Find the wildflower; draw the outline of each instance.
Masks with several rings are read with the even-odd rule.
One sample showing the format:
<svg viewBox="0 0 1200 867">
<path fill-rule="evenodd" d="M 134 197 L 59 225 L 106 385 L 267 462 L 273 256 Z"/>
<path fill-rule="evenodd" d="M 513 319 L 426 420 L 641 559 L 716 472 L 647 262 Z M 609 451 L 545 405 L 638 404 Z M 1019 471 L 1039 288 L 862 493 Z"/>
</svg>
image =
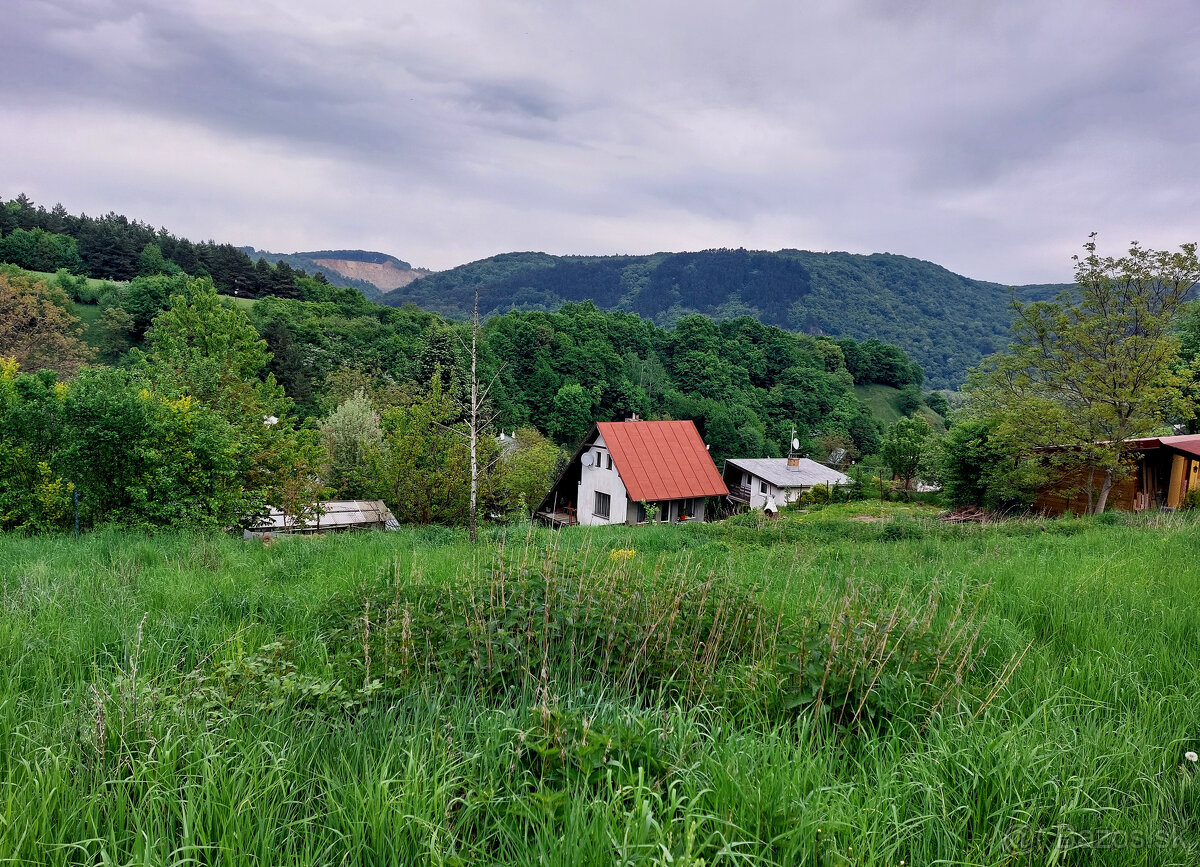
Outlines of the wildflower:
<svg viewBox="0 0 1200 867">
<path fill-rule="evenodd" d="M 1184 756 L 1186 760 L 1193 763 L 1197 762 L 1200 758 L 1196 752 L 1192 751 L 1187 751 Z"/>
</svg>

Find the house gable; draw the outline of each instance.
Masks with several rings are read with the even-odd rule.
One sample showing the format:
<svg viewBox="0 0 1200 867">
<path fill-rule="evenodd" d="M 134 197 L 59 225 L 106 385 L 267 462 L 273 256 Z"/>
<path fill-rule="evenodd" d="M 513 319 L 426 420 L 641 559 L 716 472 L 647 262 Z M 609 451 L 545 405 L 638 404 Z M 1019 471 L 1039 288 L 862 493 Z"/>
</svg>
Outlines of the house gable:
<svg viewBox="0 0 1200 867">
<path fill-rule="evenodd" d="M 610 453 L 631 500 L 649 502 L 726 495 L 728 491 L 693 422 L 686 421 L 636 421 L 598 424 L 597 428 Z"/>
<path fill-rule="evenodd" d="M 703 518 L 704 497 L 725 495 L 728 491 L 692 421 L 633 421 L 617 423 L 598 423 L 586 436 L 535 513 L 556 527 L 573 524 L 634 523 L 644 520 L 640 506 L 643 502 L 659 505 L 661 520 Z"/>
</svg>

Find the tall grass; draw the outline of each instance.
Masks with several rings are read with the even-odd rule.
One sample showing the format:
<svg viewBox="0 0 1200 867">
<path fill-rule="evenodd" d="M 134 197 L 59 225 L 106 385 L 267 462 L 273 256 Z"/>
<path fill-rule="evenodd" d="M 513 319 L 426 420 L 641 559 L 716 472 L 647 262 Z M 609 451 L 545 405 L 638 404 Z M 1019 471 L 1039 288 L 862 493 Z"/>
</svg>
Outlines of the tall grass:
<svg viewBox="0 0 1200 867">
<path fill-rule="evenodd" d="M 1196 769 L 1183 755 L 1200 744 L 1200 616 L 1193 605 L 1200 537 L 1185 519 L 1112 525 L 1084 520 L 947 528 L 906 512 L 900 525 L 851 521 L 848 506 L 759 526 L 720 525 L 549 533 L 500 531 L 474 550 L 458 532 L 427 530 L 285 541 L 269 547 L 208 536 L 0 537 L 0 858 L 16 863 L 869 864 L 1191 864 L 1200 862 Z"/>
</svg>

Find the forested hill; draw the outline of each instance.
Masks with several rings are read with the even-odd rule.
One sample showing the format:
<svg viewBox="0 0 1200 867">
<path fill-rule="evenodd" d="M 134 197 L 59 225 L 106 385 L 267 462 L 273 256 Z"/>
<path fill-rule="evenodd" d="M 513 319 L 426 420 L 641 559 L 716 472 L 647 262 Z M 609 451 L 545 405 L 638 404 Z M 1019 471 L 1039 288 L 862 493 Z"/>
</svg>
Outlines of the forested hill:
<svg viewBox="0 0 1200 867">
<path fill-rule="evenodd" d="M 694 312 L 722 320 L 748 314 L 765 323 L 809 334 L 879 340 L 899 346 L 925 370 L 927 385 L 937 388 L 958 386 L 967 371 L 984 356 L 1007 345 L 1012 293 L 1007 286 L 966 278 L 930 262 L 892 254 L 817 253 L 795 250 L 772 252 L 722 249 L 691 253 L 663 253 L 647 256 L 563 257 L 537 253 L 507 253 L 425 277 L 389 293 L 382 302 L 395 306 L 411 303 L 456 318 L 469 313 L 476 285 L 480 288 L 481 312 L 486 314 L 511 310 L 555 309 L 566 301 L 592 300 L 601 309 L 634 312 L 667 327 L 683 316 Z M 1017 296 L 1053 294 L 1055 287 L 1017 287 Z"/>
<path fill-rule="evenodd" d="M 956 387 L 979 359 L 1007 344 L 1012 292 L 1002 285 L 964 278 L 930 262 L 889 254 L 816 253 L 796 250 L 765 252 L 727 249 L 643 256 L 561 257 L 538 253 L 508 253 L 432 274 L 386 254 L 357 250 L 327 250 L 279 255 L 212 241 L 194 242 L 112 212 L 99 218 L 69 214 L 61 204 L 49 210 L 22 195 L 0 203 L 0 260 L 39 272 L 65 270 L 105 280 L 127 281 L 137 276 L 178 273 L 211 277 L 219 292 L 247 297 L 307 298 L 299 280 L 310 274 L 322 282 L 356 289 L 369 298 L 398 308 L 408 303 L 454 318 L 466 318 L 478 286 L 483 313 L 558 309 L 566 302 L 592 301 L 602 310 L 634 313 L 668 328 L 685 315 L 699 314 L 722 321 L 742 316 L 804 334 L 878 341 L 899 346 L 925 370 L 925 384 L 934 388 Z M 1017 297 L 1026 300 L 1050 297 L 1062 286 L 1018 286 Z"/>
</svg>

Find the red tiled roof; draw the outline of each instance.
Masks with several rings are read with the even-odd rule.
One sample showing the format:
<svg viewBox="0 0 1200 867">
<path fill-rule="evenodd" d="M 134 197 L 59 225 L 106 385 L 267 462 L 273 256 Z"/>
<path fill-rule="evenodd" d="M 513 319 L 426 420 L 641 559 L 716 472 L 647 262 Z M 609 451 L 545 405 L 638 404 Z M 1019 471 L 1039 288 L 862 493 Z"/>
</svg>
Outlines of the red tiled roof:
<svg viewBox="0 0 1200 867">
<path fill-rule="evenodd" d="M 597 424 L 631 499 L 635 501 L 654 501 L 707 496 L 726 495 L 728 491 L 693 422 L 685 421 L 653 421 L 601 422 Z"/>
</svg>

